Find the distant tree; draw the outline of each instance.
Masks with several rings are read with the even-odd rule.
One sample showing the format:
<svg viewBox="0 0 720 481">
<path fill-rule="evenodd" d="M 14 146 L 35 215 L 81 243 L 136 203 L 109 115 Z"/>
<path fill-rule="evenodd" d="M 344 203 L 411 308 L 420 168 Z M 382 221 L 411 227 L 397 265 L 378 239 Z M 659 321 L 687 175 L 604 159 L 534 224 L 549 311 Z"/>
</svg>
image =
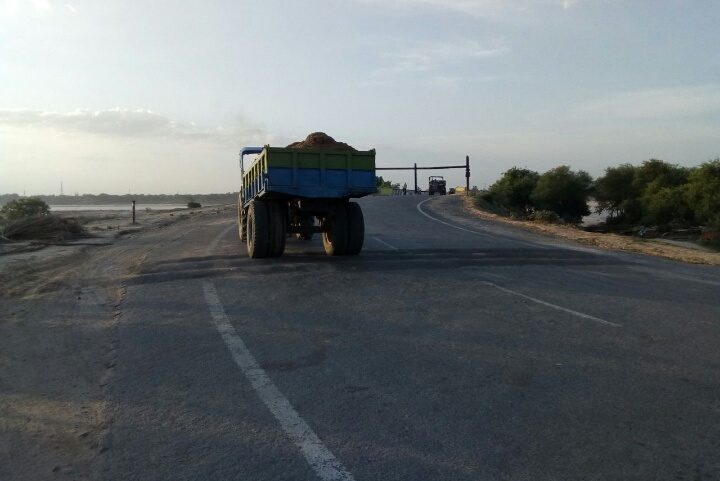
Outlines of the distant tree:
<svg viewBox="0 0 720 481">
<path fill-rule="evenodd" d="M 657 159 L 649 159 L 636 169 L 633 186 L 639 197 L 637 201 L 633 206 L 633 221 L 649 225 L 668 224 L 672 222 L 679 223 L 685 223 L 691 220 L 693 216 L 685 195 L 683 186 L 688 182 L 690 169 L 671 164 Z"/>
<path fill-rule="evenodd" d="M 382 176 L 376 176 L 376 187 L 380 188 L 381 187 L 393 187 L 393 186 L 392 182 L 388 180 L 384 180 Z"/>
<path fill-rule="evenodd" d="M 493 203 L 505 207 L 518 211 L 525 211 L 526 207 L 532 204 L 530 197 L 537 185 L 540 174 L 534 171 L 513 167 L 502 174 L 500 179 L 490 186 L 488 190 Z"/>
<path fill-rule="evenodd" d="M 531 195 L 531 199 L 536 209 L 553 211 L 566 221 L 573 223 L 579 223 L 583 216 L 590 214 L 587 201 L 593 187 L 592 177 L 584 171 L 573 172 L 569 166 L 560 166 L 540 175 L 536 187 Z"/>
<path fill-rule="evenodd" d="M 643 210 L 641 222 L 647 225 L 670 225 L 674 224 L 678 226 L 686 225 L 692 223 L 694 215 L 692 209 L 687 201 L 686 186 L 664 187 L 657 187 L 653 182 L 648 188 L 643 196 Z"/>
<path fill-rule="evenodd" d="M 636 209 L 632 208 L 638 203 L 638 195 L 634 185 L 636 167 L 630 164 L 623 164 L 617 167 L 610 167 L 606 168 L 604 176 L 597 179 L 595 185 L 594 197 L 597 203 L 596 213 L 600 213 L 607 210 L 610 218 L 619 217 L 626 217 Z"/>
<path fill-rule="evenodd" d="M 649 212 L 650 204 L 658 201 L 652 199 L 660 194 L 662 190 L 680 187 L 688 182 L 689 171 L 688 169 L 656 159 L 651 159 L 643 162 L 641 166 L 637 169 L 634 181 L 634 187 L 639 194 L 642 216 L 644 223 L 652 223 L 656 221 Z M 667 192 L 661 196 L 667 197 L 669 194 Z"/>
<path fill-rule="evenodd" d="M 690 172 L 686 190 L 687 200 L 694 213 L 695 220 L 700 223 L 707 223 L 720 218 L 720 157 L 705 163 Z"/>
<path fill-rule="evenodd" d="M 641 166 L 636 169 L 634 179 L 634 187 L 641 196 L 645 194 L 646 189 L 653 183 L 654 189 L 657 190 L 668 187 L 677 187 L 686 183 L 688 179 L 689 169 L 671 164 L 661 160 L 655 159 L 650 159 L 643 162 Z"/>
<path fill-rule="evenodd" d="M 0 206 L 1 206 L 12 200 L 15 200 L 20 198 L 19 194 L 13 193 L 11 194 L 0 194 Z"/>
<path fill-rule="evenodd" d="M 47 203 L 38 197 L 29 197 L 20 199 L 12 200 L 6 204 L 0 209 L 0 213 L 9 220 L 15 220 L 40 215 L 48 215 L 50 208 Z"/>
</svg>

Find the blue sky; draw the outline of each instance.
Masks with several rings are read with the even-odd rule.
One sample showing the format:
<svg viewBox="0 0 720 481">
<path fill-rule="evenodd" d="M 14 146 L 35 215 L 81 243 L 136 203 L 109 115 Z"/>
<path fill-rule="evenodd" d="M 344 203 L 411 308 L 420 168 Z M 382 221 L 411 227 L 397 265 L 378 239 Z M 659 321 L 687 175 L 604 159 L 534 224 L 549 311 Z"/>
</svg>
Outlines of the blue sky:
<svg viewBox="0 0 720 481">
<path fill-rule="evenodd" d="M 382 0 L 228 1 L 5 0 L 0 11 L 0 193 L 59 194 L 62 181 L 65 193 L 206 193 L 238 190 L 237 152 L 245 145 L 285 145 L 320 130 L 361 150 L 376 148 L 378 167 L 457 164 L 470 155 L 473 185 L 488 186 L 513 165 L 543 172 L 562 164 L 600 176 L 606 167 L 657 158 L 689 167 L 720 156 L 720 2 L 677 0 Z M 447 176 L 451 185 L 464 185 L 463 171 L 422 172 Z M 386 179 L 411 184 L 412 172 L 381 172 Z"/>
</svg>

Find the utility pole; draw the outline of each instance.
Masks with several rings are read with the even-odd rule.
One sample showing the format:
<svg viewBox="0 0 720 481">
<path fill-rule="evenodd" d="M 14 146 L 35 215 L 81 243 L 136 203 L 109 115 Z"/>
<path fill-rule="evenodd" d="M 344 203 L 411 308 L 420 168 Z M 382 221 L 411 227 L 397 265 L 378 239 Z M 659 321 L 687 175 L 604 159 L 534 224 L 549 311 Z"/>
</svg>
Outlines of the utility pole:
<svg viewBox="0 0 720 481">
<path fill-rule="evenodd" d="M 415 189 L 415 193 L 419 192 L 418 191 L 417 174 L 417 163 L 414 163 L 414 177 Z"/>
<path fill-rule="evenodd" d="M 466 196 L 470 195 L 470 171 L 469 156 L 466 156 Z"/>
</svg>

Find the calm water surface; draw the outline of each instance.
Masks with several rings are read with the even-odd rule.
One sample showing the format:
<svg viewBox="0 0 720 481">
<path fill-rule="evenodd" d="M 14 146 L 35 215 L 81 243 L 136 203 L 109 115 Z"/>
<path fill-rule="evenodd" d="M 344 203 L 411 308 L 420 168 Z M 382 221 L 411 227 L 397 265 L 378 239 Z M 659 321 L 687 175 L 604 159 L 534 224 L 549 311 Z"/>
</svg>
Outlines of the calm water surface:
<svg viewBox="0 0 720 481">
<path fill-rule="evenodd" d="M 104 205 L 50 205 L 51 212 L 85 211 L 126 211 L 130 212 L 132 209 L 132 204 L 108 204 Z M 188 206 L 181 204 L 138 204 L 136 206 L 136 212 L 143 211 L 149 209 L 155 211 L 182 209 L 186 209 Z"/>
</svg>

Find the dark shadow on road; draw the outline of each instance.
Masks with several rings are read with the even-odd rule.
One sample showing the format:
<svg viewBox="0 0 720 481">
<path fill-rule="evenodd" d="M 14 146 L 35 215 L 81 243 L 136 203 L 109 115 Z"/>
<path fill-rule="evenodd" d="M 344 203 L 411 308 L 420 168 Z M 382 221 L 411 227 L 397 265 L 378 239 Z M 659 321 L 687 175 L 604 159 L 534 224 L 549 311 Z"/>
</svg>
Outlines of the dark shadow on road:
<svg viewBox="0 0 720 481">
<path fill-rule="evenodd" d="M 250 259 L 244 255 L 193 257 L 177 261 L 147 264 L 137 277 L 130 280 L 129 284 L 142 284 L 172 281 L 182 279 L 213 277 L 237 275 L 278 274 L 296 273 L 300 271 L 314 272 L 323 268 L 351 272 L 376 272 L 423 269 L 442 272 L 475 266 L 528 266 L 532 265 L 551 266 L 592 266 L 625 265 L 630 263 L 617 258 L 586 252 L 561 249 L 530 249 L 526 248 L 482 249 L 431 249 L 383 250 L 365 250 L 359 256 L 331 257 L 319 252 L 287 253 L 280 258 Z"/>
</svg>

